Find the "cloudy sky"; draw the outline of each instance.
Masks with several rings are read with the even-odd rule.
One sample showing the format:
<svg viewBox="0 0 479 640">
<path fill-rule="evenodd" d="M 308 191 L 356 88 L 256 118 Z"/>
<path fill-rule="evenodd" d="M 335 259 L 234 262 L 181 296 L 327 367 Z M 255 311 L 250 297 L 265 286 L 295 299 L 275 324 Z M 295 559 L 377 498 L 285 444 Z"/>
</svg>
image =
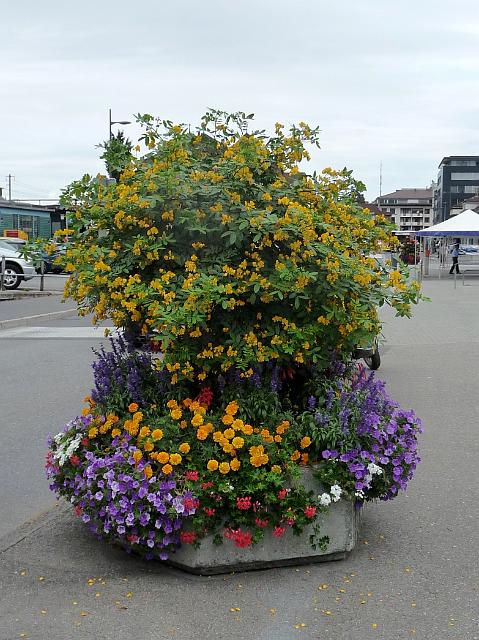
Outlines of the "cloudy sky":
<svg viewBox="0 0 479 640">
<path fill-rule="evenodd" d="M 53 198 L 72 180 L 103 169 L 95 145 L 108 137 L 108 109 L 112 108 L 113 120 L 134 120 L 135 113 L 149 113 L 181 122 L 196 123 L 207 107 L 254 112 L 259 126 L 270 129 L 275 122 L 292 123 L 304 120 L 321 128 L 322 149 L 314 154 L 311 169 L 348 166 L 367 186 L 370 200 L 379 194 L 379 166 L 383 166 L 383 194 L 402 187 L 426 187 L 435 176 L 442 156 L 458 154 L 479 154 L 479 3 L 475 0 L 249 0 L 138 0 L 84 0 L 75 3 L 64 0 L 18 0 L 2 4 L 0 49 L 2 64 L 0 83 L 0 186 L 6 187 L 5 175 L 13 174 L 12 197 L 21 198 Z M 133 141 L 140 134 L 136 124 L 124 128 Z"/>
</svg>

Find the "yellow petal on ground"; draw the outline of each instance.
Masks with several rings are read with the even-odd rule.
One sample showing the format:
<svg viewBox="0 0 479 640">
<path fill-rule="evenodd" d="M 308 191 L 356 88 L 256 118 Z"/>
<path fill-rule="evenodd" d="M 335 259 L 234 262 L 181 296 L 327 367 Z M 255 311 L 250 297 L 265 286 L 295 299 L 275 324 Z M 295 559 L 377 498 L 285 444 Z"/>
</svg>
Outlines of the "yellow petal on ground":
<svg viewBox="0 0 479 640">
<path fill-rule="evenodd" d="M 27 571 L 26 570 L 22 570 L 21 572 L 20 570 L 20 574 L 21 576 L 25 576 L 27 575 Z"/>
<path fill-rule="evenodd" d="M 321 590 L 326 590 L 330 587 L 329 586 L 328 584 L 322 584 L 318 586 L 318 589 Z"/>
<path fill-rule="evenodd" d="M 127 598 L 131 598 L 133 594 L 131 593 L 133 592 L 128 592 L 126 595 Z"/>
<path fill-rule="evenodd" d="M 80 611 L 80 616 L 82 616 L 83 617 L 88 615 L 88 612 L 86 611 Z"/>
<path fill-rule="evenodd" d="M 42 609 L 40 613 L 44 615 L 47 614 L 47 610 L 43 609 Z"/>
<path fill-rule="evenodd" d="M 39 576 L 38 579 L 38 581 L 43 581 L 46 579 L 42 576 Z"/>
<path fill-rule="evenodd" d="M 375 629 L 379 626 L 375 623 L 374 623 L 370 626 L 374 629 Z"/>
</svg>

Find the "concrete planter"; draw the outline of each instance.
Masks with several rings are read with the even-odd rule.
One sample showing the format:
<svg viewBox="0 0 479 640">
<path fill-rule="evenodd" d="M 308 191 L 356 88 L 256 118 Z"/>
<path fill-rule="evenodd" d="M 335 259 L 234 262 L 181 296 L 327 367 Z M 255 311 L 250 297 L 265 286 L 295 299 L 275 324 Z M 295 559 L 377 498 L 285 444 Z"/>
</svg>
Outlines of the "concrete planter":
<svg viewBox="0 0 479 640">
<path fill-rule="evenodd" d="M 251 547 L 237 548 L 232 542 L 227 540 L 221 545 L 215 545 L 211 536 L 204 538 L 199 549 L 184 544 L 170 559 L 169 564 L 195 574 L 207 575 L 259 569 L 291 565 L 305 564 L 344 559 L 348 553 L 355 547 L 358 536 L 361 510 L 356 508 L 354 502 L 341 500 L 336 503 L 332 503 L 325 513 L 320 514 L 314 524 L 320 524 L 322 536 L 329 536 L 329 544 L 325 550 L 313 549 L 310 543 L 310 536 L 313 532 L 313 525 L 306 527 L 301 536 L 295 536 L 289 528 L 282 538 L 273 537 L 271 530 L 267 531 L 262 542 Z M 303 474 L 303 483 L 307 488 L 315 491 L 319 490 L 310 471 L 306 470 Z"/>
</svg>

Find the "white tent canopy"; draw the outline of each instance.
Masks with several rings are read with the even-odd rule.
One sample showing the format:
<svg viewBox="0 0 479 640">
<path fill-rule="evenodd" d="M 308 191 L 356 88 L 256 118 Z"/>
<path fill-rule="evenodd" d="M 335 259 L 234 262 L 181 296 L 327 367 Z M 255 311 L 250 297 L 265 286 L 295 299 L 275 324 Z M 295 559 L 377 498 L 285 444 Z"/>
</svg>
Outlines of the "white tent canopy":
<svg viewBox="0 0 479 640">
<path fill-rule="evenodd" d="M 412 235 L 423 237 L 451 236 L 460 237 L 479 236 L 479 214 L 470 209 L 468 209 L 459 214 L 452 217 L 445 221 L 435 225 L 431 226 L 420 231 L 411 232 Z"/>
</svg>

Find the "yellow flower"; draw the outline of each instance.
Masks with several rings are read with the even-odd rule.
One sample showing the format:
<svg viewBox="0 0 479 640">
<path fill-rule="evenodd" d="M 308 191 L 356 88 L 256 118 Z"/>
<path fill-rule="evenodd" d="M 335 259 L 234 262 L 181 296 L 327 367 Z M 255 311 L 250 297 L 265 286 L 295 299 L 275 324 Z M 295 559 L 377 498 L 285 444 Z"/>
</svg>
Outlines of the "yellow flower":
<svg viewBox="0 0 479 640">
<path fill-rule="evenodd" d="M 176 401 L 174 400 L 169 400 L 166 405 L 168 409 L 174 409 L 178 407 L 178 405 Z"/>
<path fill-rule="evenodd" d="M 250 455 L 250 461 L 251 465 L 257 467 L 261 466 L 265 464 L 269 461 L 269 457 L 267 453 L 265 453 L 263 445 L 255 446 L 250 447 L 249 451 Z"/>
<path fill-rule="evenodd" d="M 163 451 L 158 454 L 157 459 L 159 463 L 163 464 L 167 462 L 168 462 L 169 458 L 170 457 L 168 453 L 164 451 Z"/>
<path fill-rule="evenodd" d="M 129 412 L 134 413 L 138 410 L 138 404 L 136 403 L 131 403 L 128 408 Z"/>
<path fill-rule="evenodd" d="M 155 429 L 152 433 L 151 435 L 153 439 L 154 440 L 156 441 L 161 439 L 163 436 L 163 431 L 160 429 Z"/>
<path fill-rule="evenodd" d="M 234 449 L 233 445 L 231 443 L 227 442 L 223 445 L 223 451 L 226 453 L 231 453 Z"/>
<path fill-rule="evenodd" d="M 271 468 L 271 470 L 273 473 L 280 474 L 282 473 L 282 470 L 280 466 L 278 465 L 273 465 Z"/>
<path fill-rule="evenodd" d="M 203 417 L 201 414 L 197 413 L 192 417 L 191 424 L 196 427 L 197 427 L 203 424 Z"/>
<path fill-rule="evenodd" d="M 245 424 L 242 430 L 245 435 L 252 435 L 253 431 L 253 427 L 251 425 L 247 424 Z"/>
<path fill-rule="evenodd" d="M 226 425 L 232 424 L 234 420 L 232 416 L 228 414 L 222 417 L 222 422 Z"/>
<path fill-rule="evenodd" d="M 219 465 L 219 464 L 216 460 L 212 459 L 208 461 L 207 465 L 207 469 L 210 471 L 215 471 L 218 469 Z"/>
<path fill-rule="evenodd" d="M 240 469 L 241 463 L 237 458 L 233 458 L 232 462 L 231 460 L 230 466 L 231 470 L 236 471 Z"/>
<path fill-rule="evenodd" d="M 119 429 L 115 428 L 116 429 L 112 429 L 111 433 L 112 437 L 116 437 L 120 435 L 121 433 L 121 431 Z"/>
<path fill-rule="evenodd" d="M 202 428 L 201 428 L 197 430 L 197 439 L 200 440 L 205 440 L 208 436 L 208 432 L 206 429 Z"/>
<path fill-rule="evenodd" d="M 185 429 L 187 426 L 187 421 L 185 420 L 180 421 L 180 425 L 179 423 L 180 428 Z"/>
<path fill-rule="evenodd" d="M 231 439 L 235 437 L 235 432 L 232 428 L 228 428 L 223 432 L 223 436 L 228 439 Z"/>
<path fill-rule="evenodd" d="M 303 449 L 309 447 L 311 443 L 311 438 L 307 436 L 305 436 L 301 439 L 300 443 L 300 447 Z"/>
<path fill-rule="evenodd" d="M 172 473 L 173 469 L 173 467 L 169 464 L 165 464 L 162 468 L 162 472 L 166 475 L 168 475 Z"/>
<path fill-rule="evenodd" d="M 170 463 L 173 465 L 177 465 L 181 463 L 182 461 L 182 457 L 181 455 L 177 453 L 174 453 L 170 455 Z"/>
<path fill-rule="evenodd" d="M 233 401 L 228 404 L 225 410 L 225 413 L 229 415 L 234 416 L 237 412 L 239 408 L 239 406 L 236 401 Z"/>
<path fill-rule="evenodd" d="M 154 447 L 153 443 L 149 442 L 146 442 L 143 448 L 145 452 L 149 452 L 153 450 L 154 448 Z"/>
<path fill-rule="evenodd" d="M 88 432 L 88 436 L 90 439 L 95 438 L 98 434 L 98 429 L 95 427 L 91 427 Z"/>
<path fill-rule="evenodd" d="M 143 470 L 143 472 L 146 478 L 148 478 L 148 479 L 152 477 L 153 473 L 152 469 L 150 465 L 146 465 Z"/>
<path fill-rule="evenodd" d="M 190 451 L 190 447 L 189 443 L 185 442 L 180 444 L 179 449 L 180 452 L 186 454 Z"/>
<path fill-rule="evenodd" d="M 300 452 L 296 450 L 291 456 L 291 460 L 294 461 L 298 460 L 301 456 Z"/>
<path fill-rule="evenodd" d="M 235 419 L 231 425 L 233 429 L 240 430 L 243 428 L 244 424 L 242 420 L 240 419 Z"/>
<path fill-rule="evenodd" d="M 238 436 L 233 438 L 232 443 L 233 447 L 234 447 L 237 449 L 239 449 L 243 447 L 244 445 L 244 439 Z"/>
<path fill-rule="evenodd" d="M 141 461 L 142 456 L 142 452 L 139 450 L 135 450 L 135 451 L 133 454 L 133 460 L 134 458 L 135 462 L 139 462 L 140 459 Z"/>
<path fill-rule="evenodd" d="M 150 435 L 150 430 L 148 427 L 144 426 L 140 429 L 139 436 L 139 438 L 145 438 L 146 436 Z"/>
<path fill-rule="evenodd" d="M 176 420 L 179 420 L 182 416 L 182 411 L 178 408 L 174 408 L 170 413 L 171 417 Z"/>
<path fill-rule="evenodd" d="M 227 474 L 230 470 L 230 464 L 227 462 L 223 462 L 219 464 L 219 470 L 222 475 Z"/>
</svg>

